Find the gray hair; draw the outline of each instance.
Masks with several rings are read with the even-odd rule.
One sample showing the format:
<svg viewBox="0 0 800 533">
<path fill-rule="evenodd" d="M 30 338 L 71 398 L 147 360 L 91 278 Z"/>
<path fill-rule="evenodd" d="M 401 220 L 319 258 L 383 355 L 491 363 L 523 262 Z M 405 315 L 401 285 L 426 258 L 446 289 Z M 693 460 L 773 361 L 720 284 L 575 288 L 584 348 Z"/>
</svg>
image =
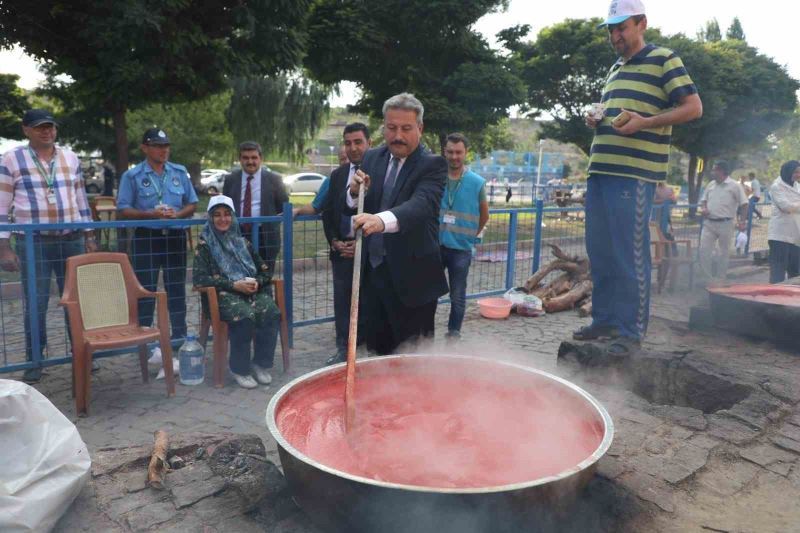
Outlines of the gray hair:
<svg viewBox="0 0 800 533">
<path fill-rule="evenodd" d="M 385 116 L 388 110 L 393 109 L 397 109 L 410 111 L 414 111 L 416 114 L 418 124 L 422 124 L 423 120 L 424 108 L 422 104 L 413 94 L 407 93 L 401 93 L 391 97 L 385 101 L 382 110 L 383 115 Z"/>
</svg>

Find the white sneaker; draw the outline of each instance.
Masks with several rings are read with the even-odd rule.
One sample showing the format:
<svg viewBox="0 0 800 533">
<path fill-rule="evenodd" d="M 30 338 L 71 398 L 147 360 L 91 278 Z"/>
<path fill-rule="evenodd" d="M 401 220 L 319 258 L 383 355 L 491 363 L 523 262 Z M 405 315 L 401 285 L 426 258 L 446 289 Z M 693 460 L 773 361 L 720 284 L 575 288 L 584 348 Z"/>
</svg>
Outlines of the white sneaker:
<svg viewBox="0 0 800 533">
<path fill-rule="evenodd" d="M 239 375 L 235 373 L 231 373 L 240 387 L 248 389 L 257 388 L 258 384 L 252 376 L 248 375 Z"/>
<path fill-rule="evenodd" d="M 267 369 L 254 364 L 253 363 L 252 368 L 253 374 L 257 382 L 264 385 L 269 385 L 273 379 Z"/>
<path fill-rule="evenodd" d="M 179 376 L 179 360 L 177 357 L 173 357 L 173 374 L 176 380 Z M 162 364 L 156 377 L 156 380 L 161 380 L 165 378 L 165 372 Z"/>
<path fill-rule="evenodd" d="M 148 359 L 148 363 L 154 365 L 162 366 L 162 354 L 160 346 L 157 346 L 152 349 L 150 358 Z"/>
</svg>

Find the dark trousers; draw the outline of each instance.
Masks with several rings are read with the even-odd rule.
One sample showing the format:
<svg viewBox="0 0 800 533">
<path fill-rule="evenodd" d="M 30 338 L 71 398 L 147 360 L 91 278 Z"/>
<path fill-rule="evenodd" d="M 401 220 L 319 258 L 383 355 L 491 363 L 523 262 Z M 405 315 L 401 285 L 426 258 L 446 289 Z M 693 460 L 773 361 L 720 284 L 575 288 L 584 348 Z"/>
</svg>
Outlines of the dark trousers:
<svg viewBox="0 0 800 533">
<path fill-rule="evenodd" d="M 450 291 L 451 308 L 448 323 L 448 332 L 460 332 L 464 317 L 466 308 L 466 294 L 468 274 L 472 257 L 472 251 L 455 249 L 442 246 L 441 251 L 442 262 L 448 274 L 448 283 Z"/>
<path fill-rule="evenodd" d="M 793 244 L 781 241 L 769 240 L 769 251 L 770 283 L 779 283 L 785 280 L 787 276 L 790 278 L 800 275 L 800 247 Z"/>
<path fill-rule="evenodd" d="M 16 236 L 16 253 L 21 263 L 21 282 L 23 287 L 24 301 L 24 321 L 26 360 L 42 359 L 42 351 L 47 343 L 46 317 L 50 296 L 50 287 L 53 274 L 55 274 L 59 295 L 63 293 L 65 273 L 66 258 L 84 253 L 85 249 L 84 238 L 78 232 L 63 237 L 41 236 L 34 236 L 33 242 L 34 254 L 34 262 L 32 266 L 28 261 L 24 236 Z M 33 352 L 33 339 L 31 331 L 31 305 L 35 306 L 38 321 L 39 335 L 39 350 L 34 359 Z M 27 281 L 31 267 L 34 273 L 36 294 L 34 302 L 29 294 Z M 65 321 L 69 335 L 67 316 L 65 311 Z"/>
<path fill-rule="evenodd" d="M 350 315 L 352 294 L 353 259 L 344 259 L 337 257 L 331 260 L 333 283 L 334 311 L 337 353 L 342 355 L 346 352 L 349 336 Z M 365 326 L 363 318 L 363 298 L 360 298 L 358 324 L 358 344 L 363 339 Z"/>
<path fill-rule="evenodd" d="M 763 217 L 762 213 L 757 209 L 757 205 L 760 200 L 760 197 L 752 197 L 750 198 L 749 199 L 749 204 L 750 208 L 757 217 L 757 218 L 762 219 Z"/>
<path fill-rule="evenodd" d="M 585 198 L 585 230 L 587 254 L 592 266 L 591 271 L 593 285 L 592 300 L 592 311 L 593 325 L 618 327 L 623 336 L 639 339 L 644 336 L 648 325 L 651 276 L 650 240 L 648 223 L 650 216 L 655 185 L 631 178 L 602 175 L 594 175 L 589 178 Z"/>
<path fill-rule="evenodd" d="M 186 319 L 186 234 L 184 229 L 168 230 L 166 236 L 159 230 L 136 228 L 132 244 L 133 266 L 140 283 L 148 290 L 156 291 L 159 273 L 163 271 L 164 285 L 167 296 L 169 317 L 172 330 L 171 335 L 173 339 L 185 337 L 187 332 Z M 139 300 L 139 324 L 147 327 L 152 326 L 155 301 L 149 297 Z"/>
<path fill-rule="evenodd" d="M 280 317 L 272 319 L 268 319 L 262 324 L 257 324 L 252 320 L 246 319 L 228 322 L 230 345 L 230 352 L 229 365 L 232 372 L 239 375 L 249 375 L 251 368 L 251 345 L 255 346 L 252 363 L 263 368 L 272 368 L 277 341 Z"/>
<path fill-rule="evenodd" d="M 395 353 L 402 343 L 408 343 L 408 348 L 413 350 L 412 344 L 423 338 L 432 338 L 434 334 L 434 318 L 438 299 L 417 307 L 407 307 L 401 302 L 393 285 L 388 268 L 385 262 L 374 268 L 368 264 L 366 268 L 366 279 L 362 286 L 366 289 L 364 297 L 367 331 L 366 340 L 368 349 L 380 355 L 387 355 Z"/>
<path fill-rule="evenodd" d="M 259 226 L 259 240 L 257 250 L 260 257 L 265 260 L 270 272 L 274 275 L 275 271 L 276 258 L 280 249 L 280 234 L 279 229 L 280 225 L 273 223 L 261 223 Z M 253 244 L 253 232 L 254 226 L 251 225 L 241 229 L 243 238 L 244 237 Z M 266 225 L 268 232 L 261 231 Z"/>
</svg>

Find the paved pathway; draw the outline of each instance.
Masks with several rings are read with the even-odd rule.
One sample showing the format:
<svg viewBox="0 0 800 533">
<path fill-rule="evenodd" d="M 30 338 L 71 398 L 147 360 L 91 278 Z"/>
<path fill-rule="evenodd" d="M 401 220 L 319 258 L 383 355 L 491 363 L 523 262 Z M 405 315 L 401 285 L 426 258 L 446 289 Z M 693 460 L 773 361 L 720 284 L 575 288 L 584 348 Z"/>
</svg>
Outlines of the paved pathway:
<svg viewBox="0 0 800 533">
<path fill-rule="evenodd" d="M 658 398 L 648 400 L 627 390 L 626 384 L 556 364 L 559 346 L 572 330 L 589 322 L 570 311 L 534 319 L 514 316 L 505 321 L 489 321 L 479 317 L 476 302 L 469 302 L 462 343 L 448 346 L 440 337 L 425 352 L 471 354 L 512 360 L 569 377 L 599 398 L 611 413 L 616 425 L 615 444 L 600 464 L 598 480 L 590 491 L 590 502 L 600 490 L 605 494 L 602 512 L 613 515 L 616 530 L 643 531 L 790 531 L 800 523 L 800 462 L 800 358 L 764 343 L 754 343 L 725 334 L 692 332 L 686 327 L 689 305 L 703 299 L 703 291 L 654 296 L 652 324 L 645 349 L 673 354 L 696 354 L 696 368 L 714 366 L 715 370 L 694 385 L 700 390 L 715 378 L 743 384 L 753 393 L 737 404 L 705 412 L 694 407 L 662 405 Z M 77 419 L 70 393 L 70 372 L 68 366 L 50 367 L 39 389 L 74 422 L 93 453 L 104 447 L 151 443 L 153 430 L 256 433 L 265 443 L 268 457 L 278 463 L 275 444 L 265 428 L 264 412 L 271 395 L 290 379 L 320 367 L 332 351 L 333 324 L 323 324 L 296 329 L 291 372 L 281 373 L 279 356 L 273 385 L 246 392 L 229 381 L 224 389 L 214 389 L 209 383 L 193 387 L 178 385 L 176 397 L 167 400 L 162 380 L 142 385 L 135 356 L 101 360 L 101 369 L 92 376 L 91 415 Z M 442 305 L 437 315 L 438 338 L 444 332 L 449 306 Z M 609 503 L 607 494 L 634 495 L 635 506 L 621 496 Z M 754 279 L 762 281 L 767 277 L 762 270 Z M 604 530 L 596 525 L 587 530 Z"/>
</svg>

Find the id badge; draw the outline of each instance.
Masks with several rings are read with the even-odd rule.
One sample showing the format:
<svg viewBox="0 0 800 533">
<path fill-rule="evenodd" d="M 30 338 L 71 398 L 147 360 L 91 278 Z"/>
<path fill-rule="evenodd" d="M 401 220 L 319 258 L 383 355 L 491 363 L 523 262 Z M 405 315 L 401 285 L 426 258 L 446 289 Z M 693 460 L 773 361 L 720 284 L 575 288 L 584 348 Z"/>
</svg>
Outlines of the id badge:
<svg viewBox="0 0 800 533">
<path fill-rule="evenodd" d="M 446 224 L 455 224 L 456 220 L 455 216 L 450 214 L 447 214 L 443 215 L 443 222 Z"/>
<path fill-rule="evenodd" d="M 46 196 L 47 200 L 50 205 L 54 205 L 57 203 L 56 196 L 55 192 L 51 190 L 52 191 L 48 191 Z"/>
</svg>

